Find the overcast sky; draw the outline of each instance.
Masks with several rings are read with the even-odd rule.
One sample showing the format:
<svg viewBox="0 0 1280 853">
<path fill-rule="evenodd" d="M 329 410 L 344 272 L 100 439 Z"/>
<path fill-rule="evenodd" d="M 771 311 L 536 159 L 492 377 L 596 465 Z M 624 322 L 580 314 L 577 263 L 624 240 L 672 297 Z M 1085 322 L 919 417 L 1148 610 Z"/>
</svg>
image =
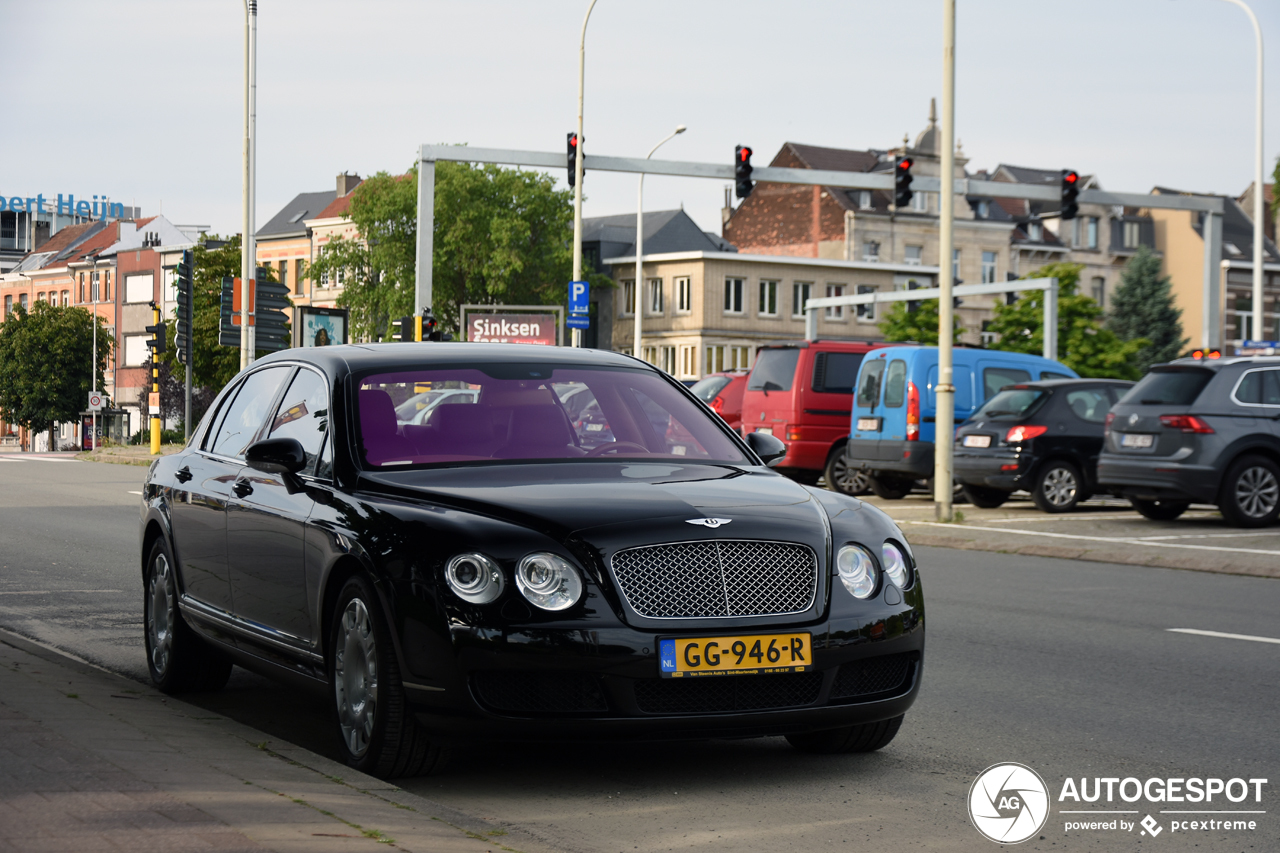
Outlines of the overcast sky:
<svg viewBox="0 0 1280 853">
<path fill-rule="evenodd" d="M 575 120 L 577 42 L 586 0 L 358 0 L 259 0 L 257 222 L 263 224 L 298 192 L 332 189 L 337 172 L 404 172 L 424 141 L 560 152 Z M 1238 195 L 1253 180 L 1254 37 L 1244 12 L 1221 0 L 958 0 L 957 130 L 972 171 L 1003 163 L 1096 173 L 1106 189 L 1146 192 L 1155 184 Z M 941 0 L 645 0 L 598 0 L 588 31 L 585 123 L 590 152 L 639 157 L 680 122 L 690 130 L 661 149 L 662 158 L 730 163 L 735 143 L 750 144 L 764 165 L 785 141 L 848 148 L 888 148 L 922 129 L 941 84 Z M 240 231 L 243 43 L 243 3 L 235 0 L 0 0 L 0 32 L 4 33 L 0 191 L 6 196 L 102 195 L 226 234 Z M 723 182 L 657 177 L 646 180 L 646 210 L 684 207 L 704 229 L 718 231 Z M 1269 45 L 1267 140 L 1268 175 L 1280 145 L 1280 3 L 1251 0 Z M 591 173 L 586 180 L 585 215 L 632 213 L 635 208 L 636 176 Z"/>
</svg>

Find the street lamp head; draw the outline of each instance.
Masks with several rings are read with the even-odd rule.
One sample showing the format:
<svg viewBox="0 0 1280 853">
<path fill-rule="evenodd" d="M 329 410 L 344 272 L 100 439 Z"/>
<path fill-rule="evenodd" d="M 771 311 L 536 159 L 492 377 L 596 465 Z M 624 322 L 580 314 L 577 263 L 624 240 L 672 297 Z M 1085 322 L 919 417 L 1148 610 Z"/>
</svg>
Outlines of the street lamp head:
<svg viewBox="0 0 1280 853">
<path fill-rule="evenodd" d="M 675 132 L 676 134 L 680 134 L 686 131 L 687 127 L 681 124 L 676 127 Z"/>
</svg>

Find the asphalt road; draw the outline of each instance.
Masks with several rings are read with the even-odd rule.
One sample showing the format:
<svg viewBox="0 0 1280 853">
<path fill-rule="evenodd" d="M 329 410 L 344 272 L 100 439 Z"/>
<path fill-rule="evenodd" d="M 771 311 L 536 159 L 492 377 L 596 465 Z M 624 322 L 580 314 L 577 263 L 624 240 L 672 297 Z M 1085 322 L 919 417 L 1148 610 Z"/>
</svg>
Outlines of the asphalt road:
<svg viewBox="0 0 1280 853">
<path fill-rule="evenodd" d="M 1055 803 L 1043 833 L 1023 850 L 1132 850 L 1146 844 L 1178 850 L 1280 850 L 1280 731 L 1275 723 L 1280 694 L 1280 648 L 1278 644 L 1173 632 L 1178 627 L 1280 639 L 1280 580 L 973 551 L 919 548 L 927 604 L 928 646 L 923 691 L 896 740 L 882 752 L 864 756 L 815 757 L 796 754 L 782 739 L 666 744 L 480 746 L 461 752 L 444 776 L 402 782 L 405 789 L 512 829 L 511 845 L 533 836 L 545 847 L 572 851 L 845 851 L 867 846 L 967 850 L 995 850 L 969 823 L 964 802 L 975 775 L 994 762 L 1026 763 L 1044 776 Z M 0 626 L 137 678 L 145 677 L 140 620 L 141 593 L 136 540 L 138 485 L 146 469 L 88 463 L 0 461 Z M 1104 806 L 1055 802 L 1066 777 L 1211 777 L 1268 778 L 1261 804 L 1214 803 L 1214 807 L 1259 809 L 1256 831 L 1163 832 L 1157 839 L 1119 831 L 1064 831 L 1064 809 Z M 283 739 L 330 755 L 324 700 L 294 693 L 238 669 L 228 690 L 197 702 Z M 1158 806 L 1141 802 L 1126 807 L 1168 822 Z"/>
</svg>

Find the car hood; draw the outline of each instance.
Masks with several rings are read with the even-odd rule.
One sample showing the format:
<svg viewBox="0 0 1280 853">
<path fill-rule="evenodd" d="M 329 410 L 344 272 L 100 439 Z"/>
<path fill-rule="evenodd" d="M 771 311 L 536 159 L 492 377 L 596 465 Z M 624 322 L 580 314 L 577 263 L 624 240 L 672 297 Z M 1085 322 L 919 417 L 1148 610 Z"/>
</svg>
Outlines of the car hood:
<svg viewBox="0 0 1280 853">
<path fill-rule="evenodd" d="M 673 530 L 691 536 L 716 530 L 750 538 L 781 533 L 788 528 L 803 539 L 824 538 L 827 524 L 825 513 L 805 488 L 767 469 L 728 465 L 600 462 L 576 464 L 523 464 L 362 473 L 360 490 L 412 500 L 423 501 L 486 514 L 547 532 L 560 539 L 573 534 L 590 538 L 589 531 L 629 527 L 636 540 L 669 535 Z M 685 525 L 693 519 L 729 519 L 720 525 Z"/>
</svg>

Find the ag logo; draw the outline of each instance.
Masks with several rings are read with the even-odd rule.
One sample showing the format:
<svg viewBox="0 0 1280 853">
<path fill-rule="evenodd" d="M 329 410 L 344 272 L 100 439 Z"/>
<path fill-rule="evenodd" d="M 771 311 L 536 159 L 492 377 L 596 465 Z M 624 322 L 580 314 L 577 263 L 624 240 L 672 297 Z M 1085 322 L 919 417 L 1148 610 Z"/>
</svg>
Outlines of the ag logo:
<svg viewBox="0 0 1280 853">
<path fill-rule="evenodd" d="M 971 787 L 968 802 L 969 815 L 977 830 L 991 841 L 1002 844 L 1019 844 L 1035 836 L 1045 825 L 1049 812 L 1049 794 L 1043 779 L 1033 769 L 1017 763 L 1002 763 L 991 766 L 978 775 Z"/>
</svg>

